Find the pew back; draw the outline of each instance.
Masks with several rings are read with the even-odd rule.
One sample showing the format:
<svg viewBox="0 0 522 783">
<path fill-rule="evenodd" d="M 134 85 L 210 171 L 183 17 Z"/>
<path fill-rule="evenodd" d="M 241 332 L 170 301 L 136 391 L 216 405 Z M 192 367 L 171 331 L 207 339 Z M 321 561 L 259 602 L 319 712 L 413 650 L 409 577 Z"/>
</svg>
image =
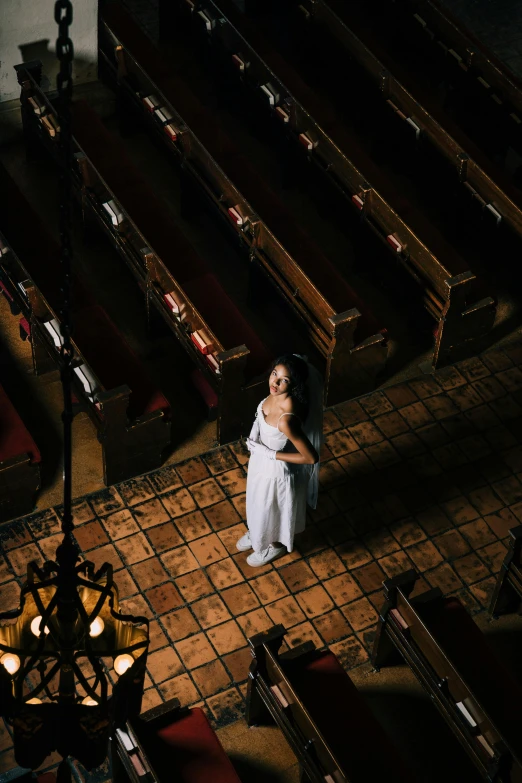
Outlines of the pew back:
<svg viewBox="0 0 522 783">
<path fill-rule="evenodd" d="M 372 659 L 377 668 L 386 662 L 392 648 L 399 652 L 420 680 L 480 771 L 485 775 L 498 775 L 501 781 L 522 781 L 522 716 L 519 706 L 522 701 L 522 689 L 498 660 L 478 627 L 457 598 L 445 598 L 437 588 L 411 598 L 417 577 L 415 571 L 410 571 L 384 582 L 386 602 L 381 613 Z"/>
<path fill-rule="evenodd" d="M 522 525 L 510 529 L 509 547 L 498 575 L 494 592 L 491 601 L 489 611 L 495 618 L 503 614 L 518 611 L 522 608 Z"/>
</svg>

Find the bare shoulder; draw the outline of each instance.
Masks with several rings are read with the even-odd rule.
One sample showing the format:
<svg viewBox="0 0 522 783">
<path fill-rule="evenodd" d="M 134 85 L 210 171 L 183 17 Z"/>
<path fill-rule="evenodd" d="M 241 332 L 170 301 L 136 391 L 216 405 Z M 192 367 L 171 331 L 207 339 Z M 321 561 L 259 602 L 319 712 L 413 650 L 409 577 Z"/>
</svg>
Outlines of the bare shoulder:
<svg viewBox="0 0 522 783">
<path fill-rule="evenodd" d="M 302 431 L 300 418 L 296 415 L 283 415 L 280 419 L 278 424 L 279 430 L 285 434 L 285 435 L 298 434 Z M 293 413 L 293 411 L 285 411 L 285 413 Z"/>
</svg>

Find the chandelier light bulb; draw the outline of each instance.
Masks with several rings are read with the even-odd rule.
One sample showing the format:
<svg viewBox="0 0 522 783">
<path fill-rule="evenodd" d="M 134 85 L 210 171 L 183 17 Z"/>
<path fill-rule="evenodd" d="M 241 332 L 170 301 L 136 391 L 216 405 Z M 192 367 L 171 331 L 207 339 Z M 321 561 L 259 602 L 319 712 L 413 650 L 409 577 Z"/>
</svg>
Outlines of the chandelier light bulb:
<svg viewBox="0 0 522 783">
<path fill-rule="evenodd" d="M 120 654 L 114 661 L 114 668 L 117 674 L 120 675 L 124 674 L 132 665 L 134 662 L 134 658 L 129 654 Z"/>
<path fill-rule="evenodd" d="M 20 666 L 20 658 L 16 654 L 6 653 L 0 659 L 0 663 L 4 666 L 8 673 L 12 675 L 16 673 Z"/>
<path fill-rule="evenodd" d="M 104 622 L 101 617 L 97 616 L 91 624 L 89 633 L 91 637 L 97 637 L 103 632 L 104 628 Z"/>
<path fill-rule="evenodd" d="M 30 699 L 25 703 L 30 704 L 40 704 L 42 703 L 41 699 L 35 697 Z"/>
<path fill-rule="evenodd" d="M 91 697 L 87 696 L 82 700 L 82 704 L 86 706 L 98 706 L 98 702 Z"/>
<path fill-rule="evenodd" d="M 32 620 L 30 628 L 33 634 L 38 637 L 40 636 L 40 625 L 42 620 L 42 616 L 37 616 Z M 48 634 L 49 632 L 49 628 L 46 626 L 43 633 Z"/>
</svg>

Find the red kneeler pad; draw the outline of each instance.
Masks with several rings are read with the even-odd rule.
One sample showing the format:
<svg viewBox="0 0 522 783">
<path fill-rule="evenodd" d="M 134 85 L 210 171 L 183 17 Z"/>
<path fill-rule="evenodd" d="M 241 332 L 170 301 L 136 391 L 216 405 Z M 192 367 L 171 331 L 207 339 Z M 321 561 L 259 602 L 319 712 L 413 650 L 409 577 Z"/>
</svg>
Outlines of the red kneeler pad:
<svg viewBox="0 0 522 783">
<path fill-rule="evenodd" d="M 242 783 L 215 733 L 211 727 L 202 709 L 193 707 L 184 715 L 156 730 L 153 725 L 137 732 L 148 759 L 157 776 L 163 781 L 172 780 L 174 771 L 180 776 L 179 780 L 185 783 Z"/>
</svg>

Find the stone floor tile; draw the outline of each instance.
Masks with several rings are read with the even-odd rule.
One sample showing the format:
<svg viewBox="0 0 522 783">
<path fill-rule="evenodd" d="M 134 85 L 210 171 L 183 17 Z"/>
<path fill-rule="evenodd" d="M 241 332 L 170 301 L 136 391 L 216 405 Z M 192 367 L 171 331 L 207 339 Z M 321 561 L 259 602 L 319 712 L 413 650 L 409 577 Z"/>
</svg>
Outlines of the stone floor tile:
<svg viewBox="0 0 522 783">
<path fill-rule="evenodd" d="M 201 458 L 198 457 L 187 460 L 176 465 L 176 469 L 181 479 L 186 485 L 190 485 L 208 478 L 210 472 Z"/>
<path fill-rule="evenodd" d="M 204 633 L 200 633 L 191 636 L 175 644 L 175 648 L 185 666 L 189 670 L 200 666 L 213 660 L 217 657 L 215 651 Z"/>
<path fill-rule="evenodd" d="M 368 659 L 368 654 L 358 638 L 354 634 L 341 641 L 329 645 L 330 651 L 334 653 L 339 660 L 344 669 L 348 671 L 356 666 L 366 662 Z"/>
<path fill-rule="evenodd" d="M 160 556 L 164 566 L 171 576 L 177 577 L 199 568 L 199 564 L 188 546 L 183 545 L 175 548 L 165 553 Z"/>
<path fill-rule="evenodd" d="M 433 417 L 422 401 L 418 401 L 400 409 L 399 413 L 404 419 L 405 423 L 409 425 L 409 427 L 415 430 L 434 422 Z"/>
<path fill-rule="evenodd" d="M 169 520 L 169 515 L 159 498 L 153 498 L 145 502 L 132 507 L 132 511 L 134 518 L 143 530 L 165 523 Z"/>
<path fill-rule="evenodd" d="M 151 545 L 143 533 L 137 533 L 126 538 L 116 541 L 116 547 L 124 562 L 128 565 L 134 564 L 152 557 L 154 553 Z"/>
<path fill-rule="evenodd" d="M 406 553 L 401 550 L 385 557 L 381 558 L 378 562 L 383 571 L 385 572 L 386 576 L 390 578 L 410 569 L 414 566 Z"/>
<path fill-rule="evenodd" d="M 368 549 L 359 541 L 353 540 L 355 541 L 349 541 L 336 547 L 336 552 L 344 563 L 347 569 L 355 569 L 365 564 L 371 560 L 372 556 Z"/>
<path fill-rule="evenodd" d="M 265 606 L 266 610 L 274 625 L 282 624 L 287 629 L 307 619 L 293 596 L 286 596 Z"/>
<path fill-rule="evenodd" d="M 385 528 L 380 528 L 364 536 L 363 539 L 365 545 L 375 559 L 388 555 L 396 551 L 400 548 L 396 538 Z"/>
<path fill-rule="evenodd" d="M 103 520 L 103 525 L 108 534 L 108 538 L 112 541 L 117 541 L 132 534 L 139 532 L 139 527 L 132 514 L 128 509 L 123 509 L 107 516 Z"/>
<path fill-rule="evenodd" d="M 227 558 L 209 566 L 205 570 L 209 578 L 216 588 L 220 590 L 242 582 L 245 579 L 231 557 Z"/>
<path fill-rule="evenodd" d="M 169 611 L 182 605 L 184 601 L 179 591 L 172 582 L 166 582 L 165 584 L 157 586 L 145 592 L 145 596 L 154 611 L 157 615 L 161 615 Z M 118 587 L 121 582 L 118 575 Z"/>
<path fill-rule="evenodd" d="M 190 485 L 190 493 L 196 502 L 198 507 L 204 509 L 223 500 L 225 495 L 217 482 L 215 478 L 210 478 L 198 483 Z"/>
<path fill-rule="evenodd" d="M 235 620 L 230 620 L 222 624 L 208 629 L 206 633 L 208 638 L 220 656 L 234 651 L 243 647 L 247 641 L 241 629 Z"/>
<path fill-rule="evenodd" d="M 428 536 L 432 536 L 452 527 L 452 524 L 440 506 L 431 506 L 429 509 L 419 512 L 416 516 L 418 522 L 424 531 Z"/>
<path fill-rule="evenodd" d="M 354 400 L 353 400 L 336 405 L 334 409 L 337 416 L 345 426 L 349 426 L 358 422 L 368 419 L 368 415 L 365 410 L 361 407 L 360 403 Z"/>
<path fill-rule="evenodd" d="M 274 624 L 264 608 L 259 608 L 237 617 L 237 621 L 247 639 L 272 627 Z"/>
<path fill-rule="evenodd" d="M 152 473 L 148 477 L 151 485 L 158 495 L 180 488 L 182 486 L 182 482 L 174 467 L 168 466 Z"/>
<path fill-rule="evenodd" d="M 373 592 L 373 591 L 382 587 L 382 582 L 386 579 L 386 575 L 380 566 L 375 560 L 360 568 L 352 571 L 352 575 L 358 582 L 365 593 Z"/>
<path fill-rule="evenodd" d="M 189 547 L 201 566 L 207 566 L 227 557 L 228 553 L 224 545 L 215 533 L 213 533 L 197 539 L 189 543 Z"/>
<path fill-rule="evenodd" d="M 124 501 L 116 488 L 110 487 L 91 494 L 88 497 L 88 501 L 95 513 L 99 516 L 107 515 L 124 507 Z"/>
<path fill-rule="evenodd" d="M 209 452 L 203 455 L 202 459 L 211 474 L 216 475 L 237 468 L 237 462 L 229 448 L 225 446 Z"/>
<path fill-rule="evenodd" d="M 96 569 L 98 569 L 106 562 L 110 563 L 113 567 L 113 571 L 117 571 L 123 567 L 123 562 L 118 552 L 113 544 L 107 544 L 89 551 L 88 555 L 88 559 L 94 563 Z"/>
<path fill-rule="evenodd" d="M 257 597 L 263 605 L 270 603 L 288 594 L 288 590 L 279 573 L 272 571 L 271 572 L 252 579 L 249 583 Z"/>
<path fill-rule="evenodd" d="M 453 566 L 461 579 L 467 584 L 471 585 L 485 578 L 490 575 L 489 569 L 485 566 L 475 553 L 471 553 L 454 561 Z"/>
<path fill-rule="evenodd" d="M 226 496 L 230 497 L 246 492 L 246 472 L 241 468 L 237 467 L 231 470 L 216 476 L 216 480 Z"/>
<path fill-rule="evenodd" d="M 178 676 L 164 682 L 159 686 L 159 690 L 164 700 L 167 701 L 173 698 L 178 699 L 181 707 L 188 706 L 198 701 L 200 694 L 188 673 L 183 673 Z"/>
<path fill-rule="evenodd" d="M 252 656 L 250 647 L 246 646 L 231 653 L 224 655 L 222 659 L 235 683 L 240 683 L 248 678 L 249 668 L 252 661 Z"/>
<path fill-rule="evenodd" d="M 492 484 L 492 489 L 503 502 L 505 506 L 513 505 L 521 501 L 522 501 L 522 483 L 514 476 L 510 476 Z"/>
<path fill-rule="evenodd" d="M 308 564 L 303 561 L 298 561 L 280 569 L 279 573 L 291 593 L 295 593 L 318 582 L 317 578 Z"/>
<path fill-rule="evenodd" d="M 241 521 L 241 516 L 233 504 L 228 499 L 204 509 L 205 516 L 214 531 L 220 531 L 224 529 L 237 524 Z"/>
<path fill-rule="evenodd" d="M 387 439 L 409 432 L 409 426 L 403 417 L 400 416 L 398 412 L 394 411 L 378 417 L 374 420 L 374 423 Z M 360 442 L 358 437 L 354 433 L 352 428 L 350 430 L 358 442 Z M 361 443 L 361 445 L 371 445 L 367 443 Z M 360 427 L 361 425 L 356 425 Z"/>
<path fill-rule="evenodd" d="M 361 596 L 362 592 L 359 586 L 355 580 L 352 574 L 345 573 L 323 582 L 323 585 L 337 606 L 341 606 Z M 354 571 L 353 574 L 356 575 L 358 571 Z"/>
<path fill-rule="evenodd" d="M 200 569 L 180 576 L 174 580 L 176 585 L 186 602 L 192 602 L 205 595 L 212 593 L 215 589 L 208 579 L 204 571 Z"/>
<path fill-rule="evenodd" d="M 183 544 L 183 540 L 179 533 L 176 525 L 172 521 L 147 529 L 146 534 L 154 549 L 157 555 L 173 549 Z"/>
<path fill-rule="evenodd" d="M 424 577 L 432 587 L 439 587 L 445 595 L 453 593 L 462 588 L 462 583 L 458 576 L 450 565 L 446 563 L 443 563 L 431 571 L 425 572 Z"/>
<path fill-rule="evenodd" d="M 168 580 L 168 575 L 158 557 L 152 557 L 137 564 L 131 567 L 132 575 L 142 591 L 144 591 Z"/>
<path fill-rule="evenodd" d="M 334 457 L 340 457 L 358 450 L 359 446 L 348 430 L 339 430 L 329 434 L 325 438 L 325 442 Z"/>
<path fill-rule="evenodd" d="M 475 552 L 490 570 L 493 574 L 497 574 L 499 572 L 507 552 L 507 546 L 501 541 L 498 540 L 484 547 L 475 549 Z"/>
<path fill-rule="evenodd" d="M 327 645 L 351 635 L 353 631 L 343 614 L 338 608 L 334 610 L 313 619 L 313 624 L 316 630 Z"/>
<path fill-rule="evenodd" d="M 201 599 L 191 605 L 191 610 L 196 617 L 199 623 L 204 630 L 224 622 L 230 619 L 231 615 L 224 603 L 221 597 L 216 594 L 212 594 Z"/>
<path fill-rule="evenodd" d="M 470 586 L 470 591 L 483 608 L 489 609 L 496 583 L 496 579 L 492 576 L 490 576 Z"/>
<path fill-rule="evenodd" d="M 323 642 L 321 638 L 310 621 L 306 621 L 288 630 L 285 637 L 286 642 L 289 648 L 295 648 L 306 642 L 311 641 L 317 650 L 324 646 Z"/>
<path fill-rule="evenodd" d="M 441 387 L 437 382 L 435 376 L 427 376 L 409 381 L 408 385 L 411 392 L 413 392 L 413 397 L 409 402 L 413 402 L 418 398 L 425 399 L 441 392 Z M 386 393 L 389 396 L 387 389 Z"/>
<path fill-rule="evenodd" d="M 359 599 L 342 607 L 341 611 L 355 631 L 359 631 L 376 623 L 378 619 L 378 615 L 373 606 L 365 596 Z"/>
<path fill-rule="evenodd" d="M 462 528 L 461 531 L 454 530 L 450 530 L 434 538 L 433 542 L 446 560 L 450 561 L 469 553 L 470 549 L 468 542 L 461 534 Z M 434 562 L 433 566 L 427 566 L 430 567 L 437 565 Z"/>
<path fill-rule="evenodd" d="M 121 496 L 128 506 L 133 506 L 154 497 L 154 490 L 147 478 L 142 476 L 143 477 L 134 478 L 119 484 L 118 489 Z"/>
<path fill-rule="evenodd" d="M 182 488 L 167 492 L 161 496 L 161 501 L 166 509 L 171 519 L 174 519 L 195 510 L 196 504 L 188 489 Z"/>
<path fill-rule="evenodd" d="M 473 549 L 478 549 L 497 540 L 495 535 L 483 519 L 479 518 L 460 527 L 459 531 L 465 538 Z"/>
<path fill-rule="evenodd" d="M 510 529 L 517 526 L 520 522 L 508 508 L 503 508 L 494 513 L 486 515 L 484 519 L 490 529 L 495 533 L 498 538 L 502 539 L 509 535 Z"/>
<path fill-rule="evenodd" d="M 216 728 L 224 726 L 237 720 L 242 716 L 244 708 L 243 705 L 243 697 L 237 688 L 232 688 L 207 699 L 207 703 L 214 719 Z"/>
<path fill-rule="evenodd" d="M 183 666 L 175 650 L 171 647 L 165 647 L 148 655 L 147 662 L 147 670 L 157 685 L 169 679 L 182 673 Z"/>
<path fill-rule="evenodd" d="M 74 535 L 82 551 L 86 552 L 96 547 L 109 542 L 109 539 L 99 520 L 96 520 L 79 527 L 76 527 L 74 531 Z"/>
<path fill-rule="evenodd" d="M 227 588 L 220 593 L 221 597 L 226 604 L 230 612 L 234 615 L 242 614 L 251 610 L 259 606 L 259 600 L 248 583 L 244 582 L 235 586 Z"/>
<path fill-rule="evenodd" d="M 391 533 L 395 538 L 400 546 L 404 548 L 425 539 L 426 535 L 424 531 L 413 517 L 407 517 L 389 525 L 389 529 Z"/>
<path fill-rule="evenodd" d="M 345 567 L 343 563 L 334 551 L 330 550 L 327 550 L 323 552 L 312 556 L 309 560 L 309 566 L 318 578 L 323 581 L 345 571 Z"/>
<path fill-rule="evenodd" d="M 250 551 L 238 552 L 236 548 L 235 554 L 232 555 L 232 560 L 240 571 L 244 578 L 250 580 L 263 574 L 273 572 L 276 561 L 260 566 L 251 566 L 247 563 L 247 559 L 252 552 Z"/>
<path fill-rule="evenodd" d="M 192 677 L 198 689 L 203 697 L 209 697 L 227 688 L 230 684 L 230 677 L 225 668 L 221 660 L 217 659 L 205 665 L 191 671 Z"/>
<path fill-rule="evenodd" d="M 307 617 L 312 618 L 324 614 L 334 608 L 334 603 L 322 585 L 315 585 L 297 594 L 296 598 L 301 608 L 305 613 Z"/>
</svg>

